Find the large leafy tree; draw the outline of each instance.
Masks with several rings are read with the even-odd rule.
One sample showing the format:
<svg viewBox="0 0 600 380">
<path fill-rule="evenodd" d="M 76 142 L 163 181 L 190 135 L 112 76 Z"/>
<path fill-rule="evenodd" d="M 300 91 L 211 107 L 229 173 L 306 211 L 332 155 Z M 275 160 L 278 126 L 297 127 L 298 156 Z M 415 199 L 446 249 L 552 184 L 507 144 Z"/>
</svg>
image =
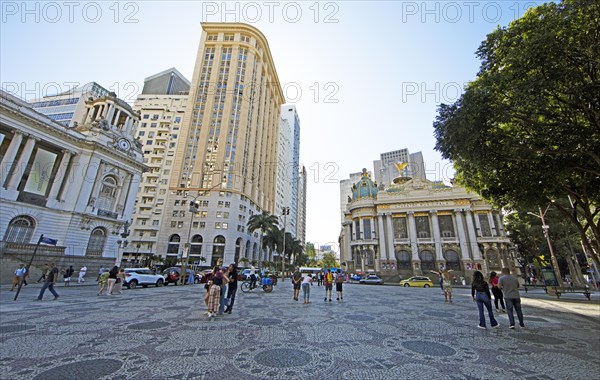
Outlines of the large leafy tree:
<svg viewBox="0 0 600 380">
<path fill-rule="evenodd" d="M 559 3 L 549 3 L 528 10 L 523 17 L 514 21 L 507 28 L 499 28 L 488 35 L 476 53 L 483 63 L 476 79 L 468 85 L 460 99 L 452 105 L 440 105 L 434 127 L 437 140 L 436 149 L 455 164 L 458 182 L 500 206 L 508 206 L 514 209 L 533 209 L 550 204 L 574 225 L 595 261 L 599 263 L 600 239 L 600 2 L 581 0 L 564 0 Z"/>
<path fill-rule="evenodd" d="M 264 211 L 260 214 L 255 214 L 251 216 L 248 220 L 247 227 L 250 232 L 254 232 L 256 230 L 260 230 L 260 242 L 259 246 L 261 249 L 259 260 L 264 259 L 262 254 L 264 249 L 263 242 L 263 236 L 266 232 L 271 230 L 278 225 L 278 220 L 276 216 L 271 214 L 267 211 Z"/>
</svg>

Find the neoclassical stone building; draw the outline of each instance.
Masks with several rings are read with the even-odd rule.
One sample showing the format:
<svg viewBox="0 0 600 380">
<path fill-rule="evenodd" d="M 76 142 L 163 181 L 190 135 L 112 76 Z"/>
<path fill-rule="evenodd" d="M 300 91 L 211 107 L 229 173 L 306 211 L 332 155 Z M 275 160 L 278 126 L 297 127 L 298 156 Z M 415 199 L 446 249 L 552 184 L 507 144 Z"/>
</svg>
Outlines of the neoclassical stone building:
<svg viewBox="0 0 600 380">
<path fill-rule="evenodd" d="M 124 225 L 131 217 L 143 168 L 141 145 L 133 137 L 140 117 L 128 104 L 111 94 L 105 96 L 81 95 L 82 111 L 72 125 L 64 125 L 34 110 L 29 103 L 2 91 L 0 95 L 0 250 L 3 255 L 12 255 L 19 260 L 29 257 L 41 234 L 57 241 L 57 246 L 44 246 L 38 253 L 38 258 L 76 265 L 95 263 L 99 265 L 117 260 L 118 241 Z"/>
<path fill-rule="evenodd" d="M 514 260 L 510 258 L 509 251 L 510 242 L 505 233 L 500 214 L 478 196 L 456 186 L 451 187 L 444 184 L 416 178 L 398 177 L 389 188 L 378 188 L 364 168 L 362 177 L 351 189 L 340 238 L 341 261 L 349 272 L 376 272 L 389 279 L 397 280 L 399 274 L 406 278 L 413 275 L 430 275 L 429 270 L 437 270 L 442 266 L 453 270 L 456 277 L 464 276 L 470 279 L 474 270 L 481 270 L 485 274 L 493 270 L 499 271 L 504 266 L 514 267 Z"/>
</svg>

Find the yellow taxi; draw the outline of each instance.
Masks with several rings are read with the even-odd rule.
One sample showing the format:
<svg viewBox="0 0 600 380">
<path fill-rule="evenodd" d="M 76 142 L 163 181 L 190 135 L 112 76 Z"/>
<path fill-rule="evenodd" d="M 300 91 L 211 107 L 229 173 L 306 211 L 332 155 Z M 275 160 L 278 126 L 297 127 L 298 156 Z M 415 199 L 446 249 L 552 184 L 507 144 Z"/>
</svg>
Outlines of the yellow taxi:
<svg viewBox="0 0 600 380">
<path fill-rule="evenodd" d="M 431 279 L 427 277 L 421 276 L 414 276 L 404 280 L 400 281 L 400 286 L 409 287 L 422 287 L 426 288 L 433 287 L 433 284 Z"/>
</svg>

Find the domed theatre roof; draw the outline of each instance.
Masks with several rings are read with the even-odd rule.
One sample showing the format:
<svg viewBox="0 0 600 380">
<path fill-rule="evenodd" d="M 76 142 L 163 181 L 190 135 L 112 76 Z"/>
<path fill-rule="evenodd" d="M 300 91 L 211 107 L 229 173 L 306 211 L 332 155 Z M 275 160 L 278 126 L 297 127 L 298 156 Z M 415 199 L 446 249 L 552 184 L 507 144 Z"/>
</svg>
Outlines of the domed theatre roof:
<svg viewBox="0 0 600 380">
<path fill-rule="evenodd" d="M 367 169 L 362 169 L 362 178 L 357 183 L 352 186 L 352 200 L 354 201 L 365 198 L 376 198 L 378 190 L 377 188 L 377 184 L 372 181 L 368 173 L 367 174 Z"/>
</svg>

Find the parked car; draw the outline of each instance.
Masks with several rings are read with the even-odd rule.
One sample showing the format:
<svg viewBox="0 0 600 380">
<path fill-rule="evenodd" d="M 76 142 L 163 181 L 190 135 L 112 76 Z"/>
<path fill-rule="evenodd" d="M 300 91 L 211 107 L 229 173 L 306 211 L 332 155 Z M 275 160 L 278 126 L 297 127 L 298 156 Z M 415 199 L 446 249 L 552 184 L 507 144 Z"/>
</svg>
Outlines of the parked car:
<svg viewBox="0 0 600 380">
<path fill-rule="evenodd" d="M 145 288 L 149 285 L 154 285 L 158 287 L 163 286 L 164 282 L 164 277 L 159 274 L 154 274 L 154 272 L 148 268 L 125 268 L 125 280 L 124 285 L 129 289 L 135 288 L 139 285 Z"/>
<path fill-rule="evenodd" d="M 431 279 L 427 277 L 421 276 L 414 276 L 404 280 L 400 281 L 400 286 L 409 287 L 422 287 L 426 288 L 433 287 L 433 283 Z"/>
<path fill-rule="evenodd" d="M 171 267 L 164 270 L 162 274 L 165 280 L 164 284 L 167 285 L 171 283 L 177 286 L 180 279 L 180 275 L 181 269 L 180 267 Z M 194 276 L 194 283 L 200 283 L 200 276 L 197 276 L 195 272 L 188 268 L 186 271 L 186 280 L 190 276 Z"/>
<path fill-rule="evenodd" d="M 360 284 L 376 284 L 380 285 L 384 283 L 383 279 L 382 279 L 376 275 L 368 275 L 367 277 L 363 278 L 362 277 L 359 281 Z"/>
<path fill-rule="evenodd" d="M 357 281 L 361 281 L 359 280 L 363 277 L 361 275 L 357 274 L 353 274 L 351 277 L 352 280 Z"/>
</svg>

